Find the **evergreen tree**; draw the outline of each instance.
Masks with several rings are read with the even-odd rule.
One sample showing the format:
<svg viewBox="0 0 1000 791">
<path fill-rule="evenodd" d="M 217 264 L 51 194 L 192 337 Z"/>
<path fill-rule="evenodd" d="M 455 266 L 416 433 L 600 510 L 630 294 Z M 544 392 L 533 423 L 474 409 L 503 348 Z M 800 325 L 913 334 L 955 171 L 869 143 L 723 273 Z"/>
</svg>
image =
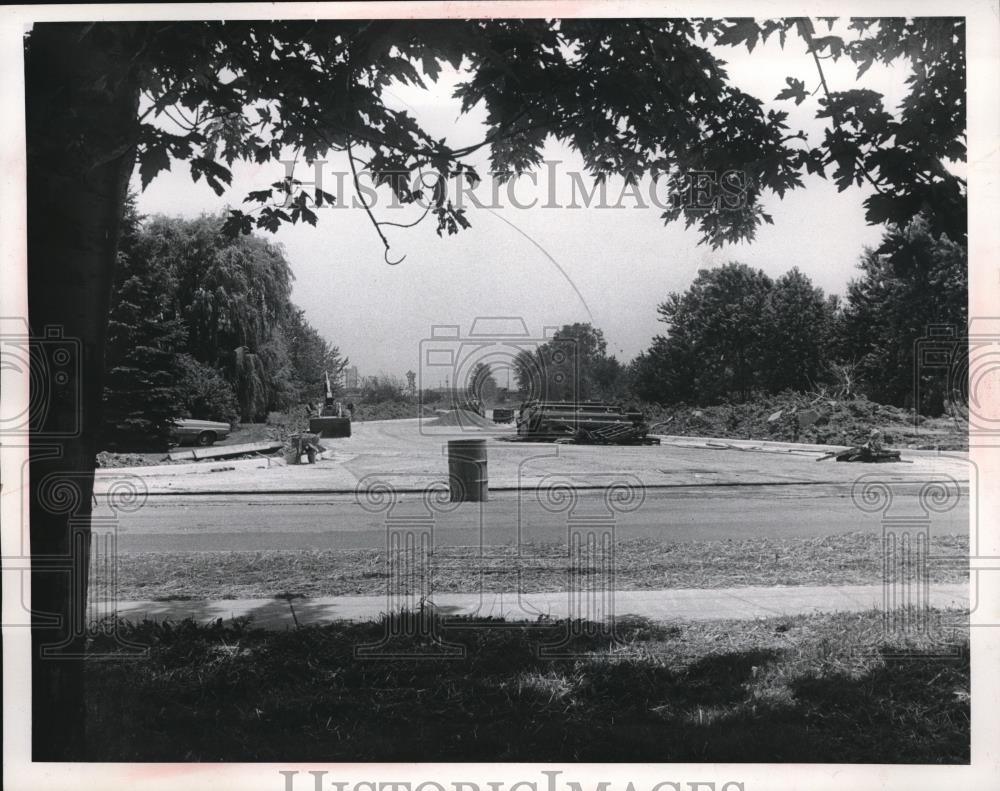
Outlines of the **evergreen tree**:
<svg viewBox="0 0 1000 791">
<path fill-rule="evenodd" d="M 115 285 L 109 314 L 108 341 L 105 352 L 106 375 L 104 397 L 105 440 L 119 448 L 166 445 L 174 418 L 180 416 L 182 408 L 176 389 L 177 369 L 176 356 L 187 336 L 183 323 L 172 311 L 163 295 L 172 293 L 174 286 L 171 272 L 134 253 L 141 219 L 136 213 L 134 199 L 128 203 L 125 229 L 119 253 Z"/>
</svg>

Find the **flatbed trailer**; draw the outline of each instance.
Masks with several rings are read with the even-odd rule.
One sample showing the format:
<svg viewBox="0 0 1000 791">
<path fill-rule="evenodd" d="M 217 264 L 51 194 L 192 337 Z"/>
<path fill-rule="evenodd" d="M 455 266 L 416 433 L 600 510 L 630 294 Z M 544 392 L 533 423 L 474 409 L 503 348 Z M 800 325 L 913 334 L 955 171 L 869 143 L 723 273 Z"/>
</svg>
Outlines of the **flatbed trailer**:
<svg viewBox="0 0 1000 791">
<path fill-rule="evenodd" d="M 517 420 L 517 436 L 522 441 L 572 442 L 591 444 L 659 444 L 658 439 L 647 437 L 649 428 L 641 412 L 627 409 L 621 405 L 602 402 L 531 401 L 523 405 Z"/>
</svg>

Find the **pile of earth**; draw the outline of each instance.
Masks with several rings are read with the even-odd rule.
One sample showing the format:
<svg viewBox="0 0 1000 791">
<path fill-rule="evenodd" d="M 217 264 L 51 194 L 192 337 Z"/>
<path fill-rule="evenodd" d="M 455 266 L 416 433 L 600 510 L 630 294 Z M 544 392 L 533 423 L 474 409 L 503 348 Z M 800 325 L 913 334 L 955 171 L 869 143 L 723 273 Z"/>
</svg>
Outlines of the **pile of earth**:
<svg viewBox="0 0 1000 791">
<path fill-rule="evenodd" d="M 118 453 L 107 451 L 98 452 L 96 459 L 98 468 L 119 468 L 126 467 L 143 466 L 149 463 L 144 454 L 132 453 Z M 158 454 L 162 457 L 163 454 Z"/>
<path fill-rule="evenodd" d="M 185 463 L 181 461 L 171 461 L 165 452 L 150 452 L 146 453 L 132 452 L 100 451 L 96 456 L 96 467 L 101 469 L 149 466 L 164 464 Z"/>
<path fill-rule="evenodd" d="M 899 407 L 878 404 L 865 398 L 839 399 L 794 393 L 783 393 L 736 404 L 732 403 L 703 407 L 680 405 L 666 407 L 648 406 L 643 409 L 654 434 L 782 441 L 849 446 L 865 442 L 873 428 L 882 431 L 884 443 L 901 447 L 950 450 L 963 450 L 968 448 L 967 424 L 951 416 L 929 418 Z"/>
<path fill-rule="evenodd" d="M 356 403 L 353 414 L 353 420 L 361 422 L 365 421 L 376 420 L 416 418 L 427 412 L 419 404 L 409 402 L 385 401 L 373 403 Z"/>
<path fill-rule="evenodd" d="M 465 428 L 493 428 L 495 424 L 489 419 L 481 416 L 476 413 L 467 410 L 459 409 L 454 409 L 449 411 L 444 412 L 438 417 L 428 422 L 427 425 L 432 426 L 459 426 Z"/>
<path fill-rule="evenodd" d="M 171 459 L 164 453 L 121 453 L 109 451 L 102 451 L 96 455 L 96 467 L 101 469 L 120 468 L 192 463 L 194 459 L 188 458 Z M 262 454 L 252 453 L 245 453 L 233 456 L 229 456 L 224 459 L 213 458 L 204 460 L 198 463 L 216 463 L 220 461 L 234 461 L 260 458 Z M 191 448 L 173 448 L 170 452 L 189 450 Z"/>
</svg>

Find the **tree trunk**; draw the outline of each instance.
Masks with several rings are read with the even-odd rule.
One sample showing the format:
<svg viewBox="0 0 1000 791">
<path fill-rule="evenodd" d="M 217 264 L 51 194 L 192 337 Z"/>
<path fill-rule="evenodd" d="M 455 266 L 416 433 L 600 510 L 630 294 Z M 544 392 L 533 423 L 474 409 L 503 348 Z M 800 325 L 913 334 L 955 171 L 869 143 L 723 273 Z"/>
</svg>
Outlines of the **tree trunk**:
<svg viewBox="0 0 1000 791">
<path fill-rule="evenodd" d="M 30 512 L 32 631 L 32 740 L 34 761 L 84 759 L 85 708 L 82 648 L 85 642 L 93 476 L 99 433 L 107 315 L 123 203 L 134 162 L 138 104 L 137 78 L 131 73 L 138 37 L 135 25 L 37 24 L 26 44 L 27 191 L 29 320 L 34 338 L 31 381 Z"/>
</svg>

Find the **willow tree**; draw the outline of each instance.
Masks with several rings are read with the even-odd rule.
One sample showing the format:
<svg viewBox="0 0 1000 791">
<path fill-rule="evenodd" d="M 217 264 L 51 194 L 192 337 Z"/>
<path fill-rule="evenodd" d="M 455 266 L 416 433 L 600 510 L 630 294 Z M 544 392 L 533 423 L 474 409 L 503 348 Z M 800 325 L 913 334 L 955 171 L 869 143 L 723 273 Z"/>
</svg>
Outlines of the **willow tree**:
<svg viewBox="0 0 1000 791">
<path fill-rule="evenodd" d="M 236 160 L 267 163 L 292 150 L 305 163 L 342 150 L 355 168 L 361 160 L 404 203 L 425 201 L 441 235 L 456 233 L 471 222 L 443 188 L 411 189 L 419 172 L 443 185 L 456 178 L 478 179 L 467 160 L 475 152 L 488 147 L 492 170 L 513 176 L 538 166 L 544 141 L 553 136 L 577 150 L 592 177 L 684 176 L 692 171 L 739 171 L 746 175 L 740 209 L 678 202 L 664 211 L 664 220 L 694 224 L 709 245 L 751 239 L 767 217 L 761 199 L 802 186 L 802 175 L 835 165 L 850 178 L 875 164 L 900 179 L 923 180 L 924 172 L 884 161 L 855 163 L 883 143 L 885 119 L 860 118 L 857 100 L 829 95 L 834 134 L 814 151 L 786 126 L 786 115 L 735 87 L 708 43 L 752 46 L 764 28 L 750 20 L 625 20 L 275 21 L 37 24 L 26 37 L 29 317 L 35 330 L 56 324 L 82 344 L 83 376 L 38 410 L 32 445 L 31 481 L 54 475 L 81 489 L 75 522 L 87 522 L 101 405 L 101 368 L 118 233 L 129 178 L 137 165 L 144 185 L 173 164 L 184 163 L 195 181 L 204 180 L 220 194 L 226 192 Z M 929 42 L 915 60 L 935 61 L 897 141 L 911 134 L 908 155 L 915 160 L 953 134 L 956 105 L 927 117 L 936 104 L 935 85 L 959 79 L 953 39 L 960 22 L 942 20 L 935 27 L 895 29 L 880 20 L 858 30 L 850 58 L 908 58 L 914 43 Z M 34 661 L 34 758 L 57 759 L 82 755 L 83 693 L 80 661 Z M 397 82 L 425 85 L 436 80 L 445 61 L 466 74 L 456 91 L 464 112 L 483 105 L 487 127 L 482 141 L 459 147 L 429 134 L 412 114 L 386 106 L 385 90 Z M 338 198 L 287 180 L 248 196 L 250 207 L 230 213 L 228 230 L 236 232 L 318 220 L 315 208 Z M 33 574 L 34 648 L 62 641 L 83 598 L 57 575 Z M 75 550 L 69 534 L 69 514 L 50 512 L 33 491 L 31 505 L 32 554 L 74 556 L 86 568 L 86 546 Z M 783 20 L 766 29 L 774 34 L 799 36 L 814 53 L 825 44 L 796 21 Z M 921 195 L 956 204 L 955 185 L 936 174 Z M 379 236 L 388 261 L 400 260 L 370 205 L 365 231 Z M 886 190 L 868 214 L 873 223 L 896 210 L 893 191 Z M 913 130 L 933 116 L 929 150 Z M 43 613 L 63 616 L 60 627 L 45 626 Z M 67 439 L 65 428 L 80 419 L 84 430 Z"/>
</svg>

